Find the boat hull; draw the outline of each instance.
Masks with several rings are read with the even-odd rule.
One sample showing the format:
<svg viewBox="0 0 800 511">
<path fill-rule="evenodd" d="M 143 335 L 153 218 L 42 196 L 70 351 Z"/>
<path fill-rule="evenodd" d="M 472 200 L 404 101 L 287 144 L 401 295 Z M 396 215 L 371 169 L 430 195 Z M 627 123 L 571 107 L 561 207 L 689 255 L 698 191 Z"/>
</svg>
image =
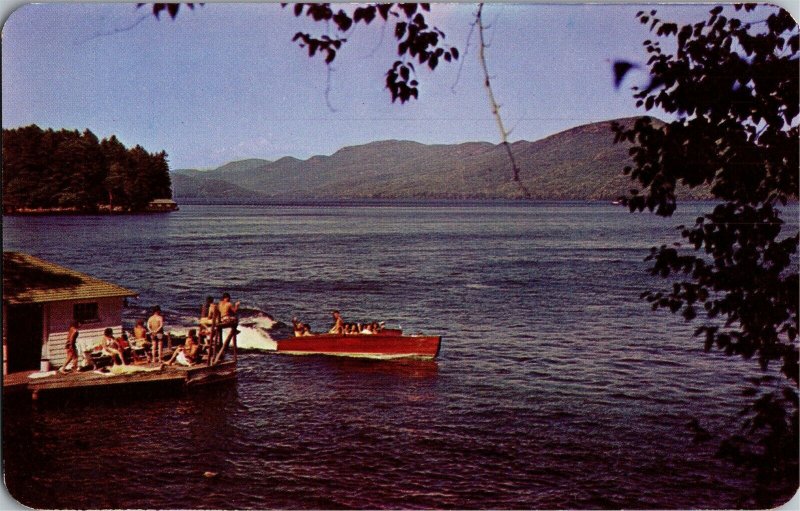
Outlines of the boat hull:
<svg viewBox="0 0 800 511">
<path fill-rule="evenodd" d="M 346 335 L 322 334 L 318 335 L 291 338 L 277 341 L 277 351 L 280 353 L 298 355 L 328 355 L 387 359 L 402 358 L 413 358 L 432 359 L 439 355 L 441 336 L 425 336 L 417 335 L 411 336 L 378 334 L 374 335 L 361 334 L 357 335 Z"/>
</svg>

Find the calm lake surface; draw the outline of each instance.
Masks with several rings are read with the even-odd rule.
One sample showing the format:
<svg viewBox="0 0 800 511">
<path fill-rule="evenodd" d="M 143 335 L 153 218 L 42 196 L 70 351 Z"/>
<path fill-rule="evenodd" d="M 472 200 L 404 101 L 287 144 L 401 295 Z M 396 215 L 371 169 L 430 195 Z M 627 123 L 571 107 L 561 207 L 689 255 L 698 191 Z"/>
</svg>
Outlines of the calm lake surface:
<svg viewBox="0 0 800 511">
<path fill-rule="evenodd" d="M 12 495 L 30 507 L 63 508 L 731 508 L 752 483 L 749 475 L 714 457 L 715 442 L 695 444 L 687 423 L 694 418 L 713 431 L 737 425 L 734 415 L 743 405 L 744 377 L 755 372 L 755 364 L 702 351 L 702 341 L 691 336 L 695 326 L 664 312 L 653 313 L 638 294 L 664 284 L 646 274 L 649 247 L 674 241 L 679 223 L 692 224 L 703 204 L 684 205 L 672 220 L 630 213 L 618 206 L 579 203 L 435 202 L 407 203 L 358 202 L 277 204 L 252 206 L 185 206 L 172 214 L 110 217 L 4 217 L 3 249 L 24 251 L 139 291 L 123 314 L 126 327 L 157 303 L 165 310 L 169 328 L 186 329 L 206 295 L 229 291 L 255 323 L 248 337 L 278 335 L 258 327 L 264 313 L 286 323 L 296 315 L 318 330 L 328 327 L 330 309 L 339 308 L 346 320 L 383 320 L 406 331 L 442 334 L 442 352 L 436 363 L 282 356 L 258 349 L 242 353 L 237 383 L 190 394 L 3 406 L 3 453 L 6 484 Z M 797 206 L 786 217 L 796 222 Z"/>
</svg>

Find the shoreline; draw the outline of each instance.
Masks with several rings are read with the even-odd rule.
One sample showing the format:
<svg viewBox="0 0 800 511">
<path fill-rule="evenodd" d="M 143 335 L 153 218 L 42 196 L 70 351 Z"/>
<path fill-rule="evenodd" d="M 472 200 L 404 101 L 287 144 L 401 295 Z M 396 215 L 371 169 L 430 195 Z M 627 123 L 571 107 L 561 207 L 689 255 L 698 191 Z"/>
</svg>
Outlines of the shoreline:
<svg viewBox="0 0 800 511">
<path fill-rule="evenodd" d="M 50 210 L 22 211 L 4 211 L 2 216 L 89 216 L 126 216 L 148 214 L 170 213 L 172 211 L 128 211 L 124 212 L 94 211 L 92 212 L 67 210 L 65 211 L 57 209 Z"/>
<path fill-rule="evenodd" d="M 447 198 L 420 197 L 396 198 L 332 198 L 306 197 L 283 198 L 276 197 L 256 199 L 229 199 L 183 198 L 180 204 L 184 206 L 266 206 L 270 207 L 281 206 L 293 207 L 300 206 L 346 206 L 369 207 L 394 206 L 421 206 L 428 207 L 435 206 L 508 205 L 519 206 L 523 205 L 574 206 L 606 206 L 618 208 L 622 211 L 628 211 L 627 207 L 617 203 L 614 199 L 538 198 Z M 83 211 L 71 208 L 44 208 L 30 209 L 25 208 L 14 210 L 4 209 L 3 217 L 84 216 L 131 216 L 169 213 L 180 209 L 168 210 L 112 211 L 105 210 Z M 715 204 L 720 202 L 712 199 L 684 199 L 678 204 Z M 785 207 L 797 206 L 800 202 L 798 199 L 788 201 Z"/>
</svg>

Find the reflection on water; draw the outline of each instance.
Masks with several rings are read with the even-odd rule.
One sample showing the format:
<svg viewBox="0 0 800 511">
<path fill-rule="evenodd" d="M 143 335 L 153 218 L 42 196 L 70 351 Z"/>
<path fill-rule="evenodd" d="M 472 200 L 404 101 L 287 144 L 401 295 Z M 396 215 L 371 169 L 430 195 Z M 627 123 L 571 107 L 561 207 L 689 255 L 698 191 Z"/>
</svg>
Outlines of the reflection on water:
<svg viewBox="0 0 800 511">
<path fill-rule="evenodd" d="M 302 364 L 309 364 L 322 367 L 329 371 L 329 376 L 347 378 L 363 376 L 371 378 L 393 378 L 401 380 L 407 379 L 435 379 L 438 373 L 438 362 L 434 360 L 399 359 L 395 360 L 375 360 L 367 358 L 357 358 L 342 356 L 325 356 L 310 355 L 296 357 L 294 361 L 300 371 L 308 370 Z"/>
</svg>

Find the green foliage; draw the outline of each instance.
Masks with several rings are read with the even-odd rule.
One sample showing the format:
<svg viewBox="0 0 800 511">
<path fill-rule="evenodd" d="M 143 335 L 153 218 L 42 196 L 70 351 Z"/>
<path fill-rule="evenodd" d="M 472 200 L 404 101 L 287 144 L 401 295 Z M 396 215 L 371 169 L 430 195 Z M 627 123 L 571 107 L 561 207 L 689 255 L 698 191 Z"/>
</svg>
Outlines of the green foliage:
<svg viewBox="0 0 800 511">
<path fill-rule="evenodd" d="M 109 205 L 109 209 L 119 207 L 127 211 L 140 211 L 154 198 L 171 198 L 171 188 L 166 153 L 149 154 L 140 145 L 128 151 L 115 137 L 99 141 L 91 131 L 43 130 L 35 125 L 3 131 L 3 201 L 6 209 L 15 210 L 21 208 L 69 208 L 85 212 L 96 211 L 100 205 Z"/>
<path fill-rule="evenodd" d="M 160 13 L 166 10 L 172 19 L 176 17 L 180 9 L 181 4 L 177 3 L 152 3 L 152 12 L 155 17 L 158 18 L 160 17 Z M 194 9 L 194 3 L 184 3 L 190 9 Z M 148 4 L 142 3 L 137 3 L 137 9 Z M 203 3 L 199 3 L 199 5 L 203 5 Z"/>
<path fill-rule="evenodd" d="M 430 5 L 425 3 L 380 3 L 360 5 L 354 9 L 352 16 L 343 10 L 334 11 L 329 3 L 296 3 L 290 4 L 296 17 L 305 15 L 315 21 L 332 25 L 342 36 L 359 23 L 369 24 L 378 17 L 386 23 L 394 21 L 393 35 L 397 41 L 397 54 L 400 59 L 394 61 L 386 74 L 385 84 L 391 95 L 393 102 L 399 99 L 402 104 L 413 98 L 417 99 L 419 93 L 415 67 L 412 60 L 416 60 L 419 65 L 426 65 L 433 71 L 441 61 L 450 62 L 458 59 L 459 55 L 457 48 L 444 45 L 445 34 L 436 27 L 428 25 L 424 13 L 430 11 Z M 339 35 L 332 37 L 325 35 L 316 36 L 298 31 L 292 41 L 299 41 L 300 46 L 306 48 L 310 57 L 324 53 L 326 64 L 331 64 L 347 39 Z"/>
<path fill-rule="evenodd" d="M 739 462 L 758 468 L 757 506 L 772 505 L 779 498 L 797 490 L 798 449 L 798 290 L 797 231 L 785 233 L 780 206 L 797 197 L 800 141 L 798 130 L 799 89 L 798 26 L 786 11 L 769 7 L 767 19 L 751 22 L 726 15 L 722 6 L 713 8 L 705 21 L 680 27 L 657 18 L 656 11 L 638 13 L 638 18 L 657 36 L 675 45 L 675 53 L 667 53 L 658 40 L 645 41 L 650 84 L 633 92 L 638 104 L 648 110 L 659 108 L 677 117 L 673 122 L 659 126 L 643 117 L 631 127 L 616 126 L 616 140 L 634 144 L 630 151 L 634 164 L 624 169 L 644 190 L 632 190 L 626 201 L 631 211 L 649 210 L 668 217 L 675 209 L 676 185 L 707 186 L 719 203 L 692 226 L 680 226 L 684 245 L 654 247 L 648 259 L 654 262 L 651 273 L 672 279 L 671 289 L 643 294 L 655 309 L 665 308 L 702 323 L 695 334 L 704 336 L 706 350 L 715 346 L 727 353 L 756 358 L 765 371 L 771 362 L 780 362 L 780 371 L 792 384 L 781 392 L 756 390 L 757 401 L 745 411 L 747 430 L 725 442 L 721 453 Z M 617 64 L 618 79 L 632 67 Z M 769 486 L 784 483 L 783 488 L 770 493 Z"/>
</svg>

